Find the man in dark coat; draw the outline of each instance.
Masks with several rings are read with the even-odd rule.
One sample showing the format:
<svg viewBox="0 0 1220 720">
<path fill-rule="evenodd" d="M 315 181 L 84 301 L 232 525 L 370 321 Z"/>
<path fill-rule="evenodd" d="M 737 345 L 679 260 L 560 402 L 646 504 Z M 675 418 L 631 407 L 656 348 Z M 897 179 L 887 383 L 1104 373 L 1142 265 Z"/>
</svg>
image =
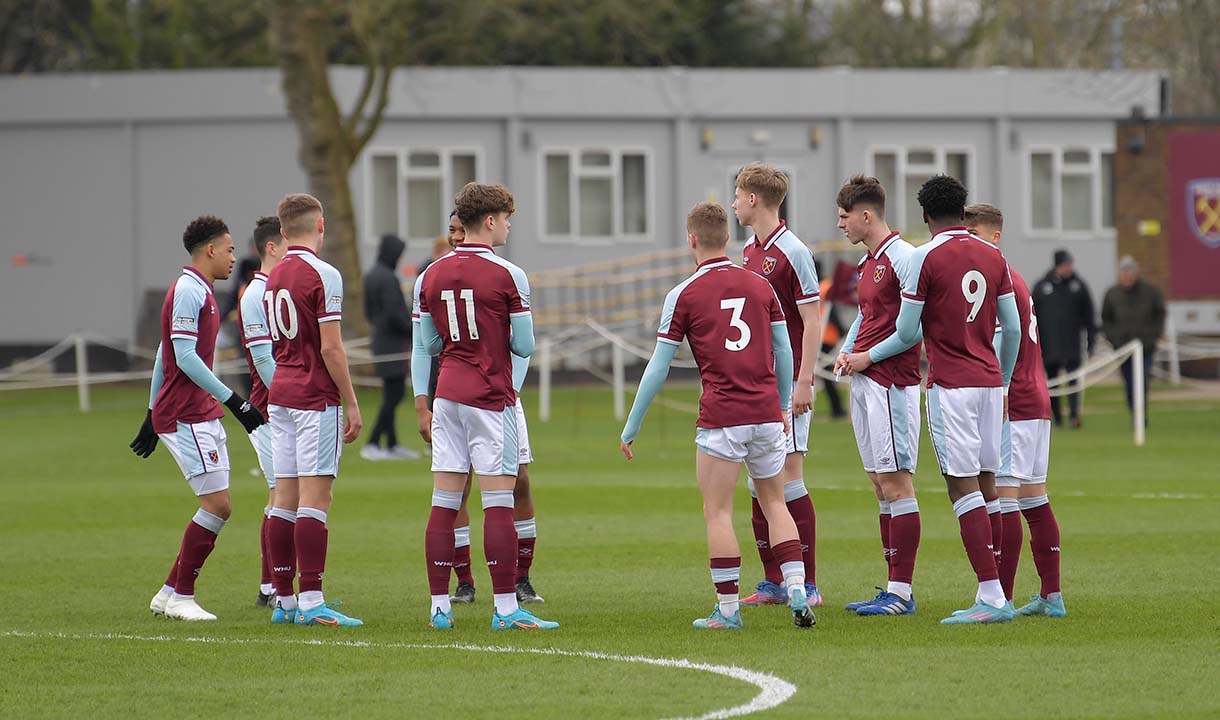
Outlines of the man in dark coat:
<svg viewBox="0 0 1220 720">
<path fill-rule="evenodd" d="M 381 236 L 377 262 L 364 277 L 364 307 L 371 331 L 371 351 L 376 356 L 404 354 L 409 350 L 411 343 L 411 316 L 404 297 L 397 272 L 397 266 L 405 247 L 405 242 L 393 234 Z M 370 460 L 399 459 L 418 459 L 420 454 L 410 449 L 398 445 L 395 420 L 396 408 L 405 396 L 406 388 L 407 361 L 403 358 L 376 363 L 375 372 L 383 381 L 383 395 L 381 407 L 367 443 L 361 450 L 361 456 Z M 386 441 L 384 450 L 380 445 L 383 435 Z"/>
<path fill-rule="evenodd" d="M 1152 362 L 1157 343 L 1164 330 L 1166 315 L 1164 297 L 1160 289 L 1139 277 L 1139 266 L 1131 256 L 1124 256 L 1119 263 L 1118 284 L 1108 290 L 1104 297 L 1102 309 L 1102 330 L 1108 340 L 1116 349 L 1135 339 L 1141 339 L 1143 346 L 1144 418 L 1147 423 L 1147 392 Z M 1121 365 L 1129 410 L 1133 409 L 1133 359 L 1129 358 Z"/>
<path fill-rule="evenodd" d="M 1054 266 L 1032 289 L 1032 297 L 1038 322 L 1038 330 L 1043 356 L 1043 363 L 1048 378 L 1053 378 L 1061 372 L 1072 373 L 1082 365 L 1081 337 L 1083 332 L 1088 353 L 1092 354 L 1096 332 L 1093 304 L 1088 286 L 1074 271 L 1073 258 L 1069 252 L 1061 249 L 1054 253 Z M 1072 428 L 1080 427 L 1079 406 L 1079 393 L 1068 394 L 1070 421 Z M 1062 426 L 1061 404 L 1058 396 L 1052 395 L 1052 413 L 1056 426 Z"/>
</svg>

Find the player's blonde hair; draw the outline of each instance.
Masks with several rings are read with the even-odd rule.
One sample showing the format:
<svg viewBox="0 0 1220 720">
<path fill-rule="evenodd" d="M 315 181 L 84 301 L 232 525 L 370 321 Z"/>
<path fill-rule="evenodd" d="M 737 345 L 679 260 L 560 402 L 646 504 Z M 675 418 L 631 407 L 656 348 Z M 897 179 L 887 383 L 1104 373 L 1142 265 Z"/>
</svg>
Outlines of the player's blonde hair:
<svg viewBox="0 0 1220 720">
<path fill-rule="evenodd" d="M 989 204 L 979 203 L 966 206 L 964 214 L 964 220 L 967 225 L 972 226 L 981 225 L 1003 231 L 1003 215 L 999 208 Z"/>
<path fill-rule="evenodd" d="M 280 202 L 277 208 L 277 215 L 281 225 L 283 234 L 287 239 L 309 234 L 314 230 L 316 221 L 315 212 L 317 216 L 322 216 L 322 206 L 319 200 L 311 195 L 303 193 L 287 194 Z"/>
<path fill-rule="evenodd" d="M 764 207 L 773 209 L 778 208 L 786 196 L 788 189 L 788 178 L 783 172 L 773 165 L 760 162 L 753 162 L 744 166 L 738 174 L 736 180 L 736 187 L 746 192 L 751 192 L 758 196 Z"/>
<path fill-rule="evenodd" d="M 723 206 L 715 202 L 701 202 L 692 207 L 687 216 L 687 231 L 695 236 L 698 244 L 702 247 L 712 249 L 725 247 L 729 241 L 728 218 L 727 213 Z"/>
</svg>

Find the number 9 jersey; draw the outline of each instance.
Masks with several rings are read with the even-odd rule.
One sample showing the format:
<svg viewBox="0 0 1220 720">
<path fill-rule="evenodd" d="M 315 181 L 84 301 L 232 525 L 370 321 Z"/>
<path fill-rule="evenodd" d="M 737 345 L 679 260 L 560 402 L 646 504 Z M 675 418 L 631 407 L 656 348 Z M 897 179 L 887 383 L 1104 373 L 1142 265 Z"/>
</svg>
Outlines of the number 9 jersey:
<svg viewBox="0 0 1220 720">
<path fill-rule="evenodd" d="M 421 276 L 418 303 L 418 315 L 431 317 L 443 342 L 435 397 L 474 407 L 498 412 L 516 404 L 510 349 L 511 317 L 530 315 L 530 290 L 525 272 L 514 264 L 495 255 L 489 245 L 461 244 L 454 251 L 429 265 Z"/>
<path fill-rule="evenodd" d="M 1006 259 L 996 247 L 970 234 L 965 227 L 950 227 L 941 231 L 913 254 L 907 284 L 902 293 L 903 301 L 923 305 L 922 317 L 923 335 L 929 359 L 929 386 L 934 384 L 944 388 L 982 387 L 1001 387 L 1003 383 L 1000 366 L 992 343 L 996 326 L 999 298 L 1013 295 L 1014 289 Z"/>
<path fill-rule="evenodd" d="M 320 323 L 341 321 L 343 296 L 342 276 L 337 269 L 320 259 L 314 251 L 302 246 L 290 246 L 284 258 L 272 270 L 268 277 L 263 298 L 267 312 L 268 326 L 273 344 L 276 370 L 268 395 L 269 404 L 300 410 L 321 411 L 340 404 L 339 392 L 321 357 Z"/>
</svg>

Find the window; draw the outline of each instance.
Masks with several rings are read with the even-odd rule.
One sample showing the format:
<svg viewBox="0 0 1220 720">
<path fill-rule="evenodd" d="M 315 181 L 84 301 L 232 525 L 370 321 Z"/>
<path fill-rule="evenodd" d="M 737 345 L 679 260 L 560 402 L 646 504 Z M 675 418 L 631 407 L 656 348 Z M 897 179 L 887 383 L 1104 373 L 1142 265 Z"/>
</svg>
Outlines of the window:
<svg viewBox="0 0 1220 720">
<path fill-rule="evenodd" d="M 739 225 L 731 205 L 735 197 L 737 174 L 741 171 L 741 166 L 730 169 L 727 200 L 725 207 L 728 214 L 731 228 L 731 240 L 740 244 L 744 243 L 754 234 L 749 228 Z M 780 205 L 778 215 L 789 226 L 795 226 L 794 211 L 794 204 L 797 190 L 795 172 L 791 166 L 777 166 L 788 178 L 788 192 Z"/>
<path fill-rule="evenodd" d="M 427 243 L 444 234 L 453 198 L 463 185 L 479 178 L 479 151 L 471 149 L 408 148 L 404 149 L 378 149 L 369 152 L 365 216 L 366 235 L 372 240 L 386 233 L 397 234 L 410 242 Z"/>
<path fill-rule="evenodd" d="M 1113 229 L 1113 151 L 1108 148 L 1086 147 L 1034 147 L 1028 151 L 1028 186 L 1029 210 L 1027 218 L 1032 233 L 1092 233 Z"/>
<path fill-rule="evenodd" d="M 601 241 L 619 239 L 644 239 L 649 233 L 651 213 L 649 154 L 641 149 L 551 149 L 543 152 L 542 177 L 544 188 L 544 237 L 589 239 Z"/>
<path fill-rule="evenodd" d="M 901 229 L 905 237 L 916 237 L 927 233 L 917 195 L 924 182 L 938 174 L 946 174 L 955 177 L 970 190 L 973 179 L 972 164 L 973 149 L 961 147 L 893 147 L 875 148 L 869 154 L 868 161 L 869 172 L 881 182 L 887 193 L 887 216 L 892 224 Z"/>
</svg>

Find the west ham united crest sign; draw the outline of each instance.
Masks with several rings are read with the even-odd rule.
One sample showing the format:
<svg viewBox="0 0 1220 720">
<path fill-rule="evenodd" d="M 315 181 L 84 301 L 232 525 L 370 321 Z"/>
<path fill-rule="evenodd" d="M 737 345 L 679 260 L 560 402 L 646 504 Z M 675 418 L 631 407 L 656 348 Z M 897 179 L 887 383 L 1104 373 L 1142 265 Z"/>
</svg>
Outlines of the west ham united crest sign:
<svg viewBox="0 0 1220 720">
<path fill-rule="evenodd" d="M 765 257 L 762 269 L 764 275 L 768 275 L 772 273 L 776 266 L 777 262 L 776 258 L 770 257 Z"/>
<path fill-rule="evenodd" d="M 879 265 L 875 267 L 873 277 L 874 283 L 880 283 L 885 276 L 886 272 L 886 265 Z"/>
<path fill-rule="evenodd" d="M 1189 181 L 1186 188 L 1187 214 L 1188 224 L 1198 239 L 1207 246 L 1213 248 L 1220 248 L 1220 178 L 1207 178 Z"/>
</svg>

